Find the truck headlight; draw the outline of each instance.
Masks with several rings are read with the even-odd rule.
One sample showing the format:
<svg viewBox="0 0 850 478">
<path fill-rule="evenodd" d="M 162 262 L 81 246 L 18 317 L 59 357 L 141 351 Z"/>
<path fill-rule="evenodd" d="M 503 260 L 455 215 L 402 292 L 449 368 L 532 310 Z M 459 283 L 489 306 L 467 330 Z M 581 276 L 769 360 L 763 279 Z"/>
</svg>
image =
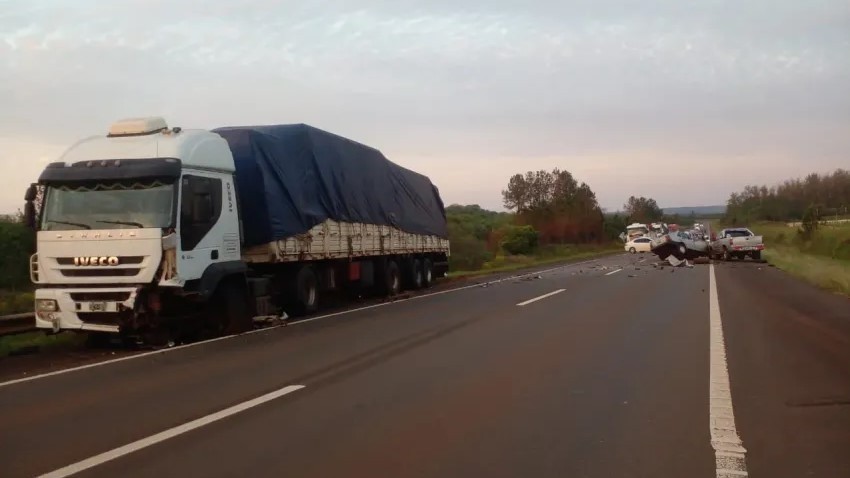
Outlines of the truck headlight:
<svg viewBox="0 0 850 478">
<path fill-rule="evenodd" d="M 58 305 L 55 299 L 38 299 L 35 301 L 36 311 L 39 312 L 56 312 L 58 309 Z"/>
</svg>

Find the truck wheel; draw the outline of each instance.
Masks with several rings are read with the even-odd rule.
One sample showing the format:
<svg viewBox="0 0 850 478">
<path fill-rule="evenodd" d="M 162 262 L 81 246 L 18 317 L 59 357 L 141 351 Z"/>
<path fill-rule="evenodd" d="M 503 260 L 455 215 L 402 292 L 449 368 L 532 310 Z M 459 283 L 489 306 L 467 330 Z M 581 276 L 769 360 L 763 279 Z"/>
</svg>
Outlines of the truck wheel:
<svg viewBox="0 0 850 478">
<path fill-rule="evenodd" d="M 318 277 L 313 266 L 304 266 L 299 271 L 296 280 L 296 291 L 297 309 L 295 312 L 299 314 L 307 314 L 312 313 L 318 310 L 318 301 L 319 297 L 318 284 Z"/>
<path fill-rule="evenodd" d="M 422 261 L 419 259 L 412 259 L 409 282 L 410 280 L 410 287 L 414 290 L 422 288 L 424 283 Z"/>
<path fill-rule="evenodd" d="M 761 251 L 756 251 L 752 253 L 752 259 L 755 260 L 761 260 Z"/>
<path fill-rule="evenodd" d="M 211 302 L 212 309 L 211 313 L 216 328 L 219 333 L 230 334 L 238 334 L 251 330 L 253 326 L 253 316 L 249 301 L 247 285 L 235 280 L 228 280 L 219 285 Z"/>
<path fill-rule="evenodd" d="M 423 288 L 430 288 L 433 284 L 433 264 L 430 258 L 425 258 L 422 262 L 422 266 Z"/>
<path fill-rule="evenodd" d="M 382 280 L 380 284 L 380 291 L 383 295 L 390 296 L 395 296 L 400 292 L 401 284 L 400 270 L 398 265 L 394 260 L 388 259 L 385 264 L 383 271 Z"/>
</svg>

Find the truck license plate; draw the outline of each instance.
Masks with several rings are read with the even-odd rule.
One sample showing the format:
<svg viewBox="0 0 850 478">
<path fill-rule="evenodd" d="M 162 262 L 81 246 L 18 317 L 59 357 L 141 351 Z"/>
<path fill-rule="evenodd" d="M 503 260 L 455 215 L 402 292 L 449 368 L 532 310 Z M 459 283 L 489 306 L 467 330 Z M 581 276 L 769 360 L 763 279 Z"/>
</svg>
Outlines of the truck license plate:
<svg viewBox="0 0 850 478">
<path fill-rule="evenodd" d="M 89 305 L 89 312 L 102 312 L 106 311 L 107 306 L 105 302 L 90 302 Z"/>
</svg>

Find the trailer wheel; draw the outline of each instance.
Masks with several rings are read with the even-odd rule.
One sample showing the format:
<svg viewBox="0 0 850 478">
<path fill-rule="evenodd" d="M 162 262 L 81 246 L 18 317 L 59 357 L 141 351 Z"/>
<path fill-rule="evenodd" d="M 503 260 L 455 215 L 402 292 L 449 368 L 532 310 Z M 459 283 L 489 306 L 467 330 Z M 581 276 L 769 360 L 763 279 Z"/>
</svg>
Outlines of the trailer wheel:
<svg viewBox="0 0 850 478">
<path fill-rule="evenodd" d="M 296 280 L 296 291 L 297 309 L 296 313 L 301 314 L 307 314 L 315 312 L 318 308 L 319 291 L 318 290 L 318 277 L 315 270 L 312 266 L 304 266 L 299 271 Z"/>
<path fill-rule="evenodd" d="M 430 258 L 425 258 L 422 262 L 422 284 L 424 288 L 430 288 L 433 284 L 433 264 Z"/>
<path fill-rule="evenodd" d="M 394 260 L 388 259 L 383 268 L 382 281 L 380 284 L 381 289 L 380 292 L 387 296 L 395 296 L 400 292 L 401 284 L 400 270 L 398 265 Z"/>
<path fill-rule="evenodd" d="M 421 259 L 413 259 L 411 265 L 409 281 L 410 283 L 410 287 L 415 290 L 423 287 L 424 282 L 423 265 Z"/>
</svg>

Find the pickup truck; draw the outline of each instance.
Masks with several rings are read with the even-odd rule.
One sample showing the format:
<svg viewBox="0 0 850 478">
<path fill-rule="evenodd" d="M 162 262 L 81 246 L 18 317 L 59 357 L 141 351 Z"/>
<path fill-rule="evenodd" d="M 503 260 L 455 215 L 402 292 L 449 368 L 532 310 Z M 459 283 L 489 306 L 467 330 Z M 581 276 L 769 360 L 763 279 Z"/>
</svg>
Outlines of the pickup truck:
<svg viewBox="0 0 850 478">
<path fill-rule="evenodd" d="M 742 259 L 748 256 L 755 260 L 760 260 L 763 249 L 764 251 L 763 237 L 755 235 L 752 231 L 746 228 L 731 228 L 721 230 L 719 234 L 713 238 L 710 247 L 710 251 L 712 258 L 721 258 L 728 261 L 733 258 Z"/>
</svg>

